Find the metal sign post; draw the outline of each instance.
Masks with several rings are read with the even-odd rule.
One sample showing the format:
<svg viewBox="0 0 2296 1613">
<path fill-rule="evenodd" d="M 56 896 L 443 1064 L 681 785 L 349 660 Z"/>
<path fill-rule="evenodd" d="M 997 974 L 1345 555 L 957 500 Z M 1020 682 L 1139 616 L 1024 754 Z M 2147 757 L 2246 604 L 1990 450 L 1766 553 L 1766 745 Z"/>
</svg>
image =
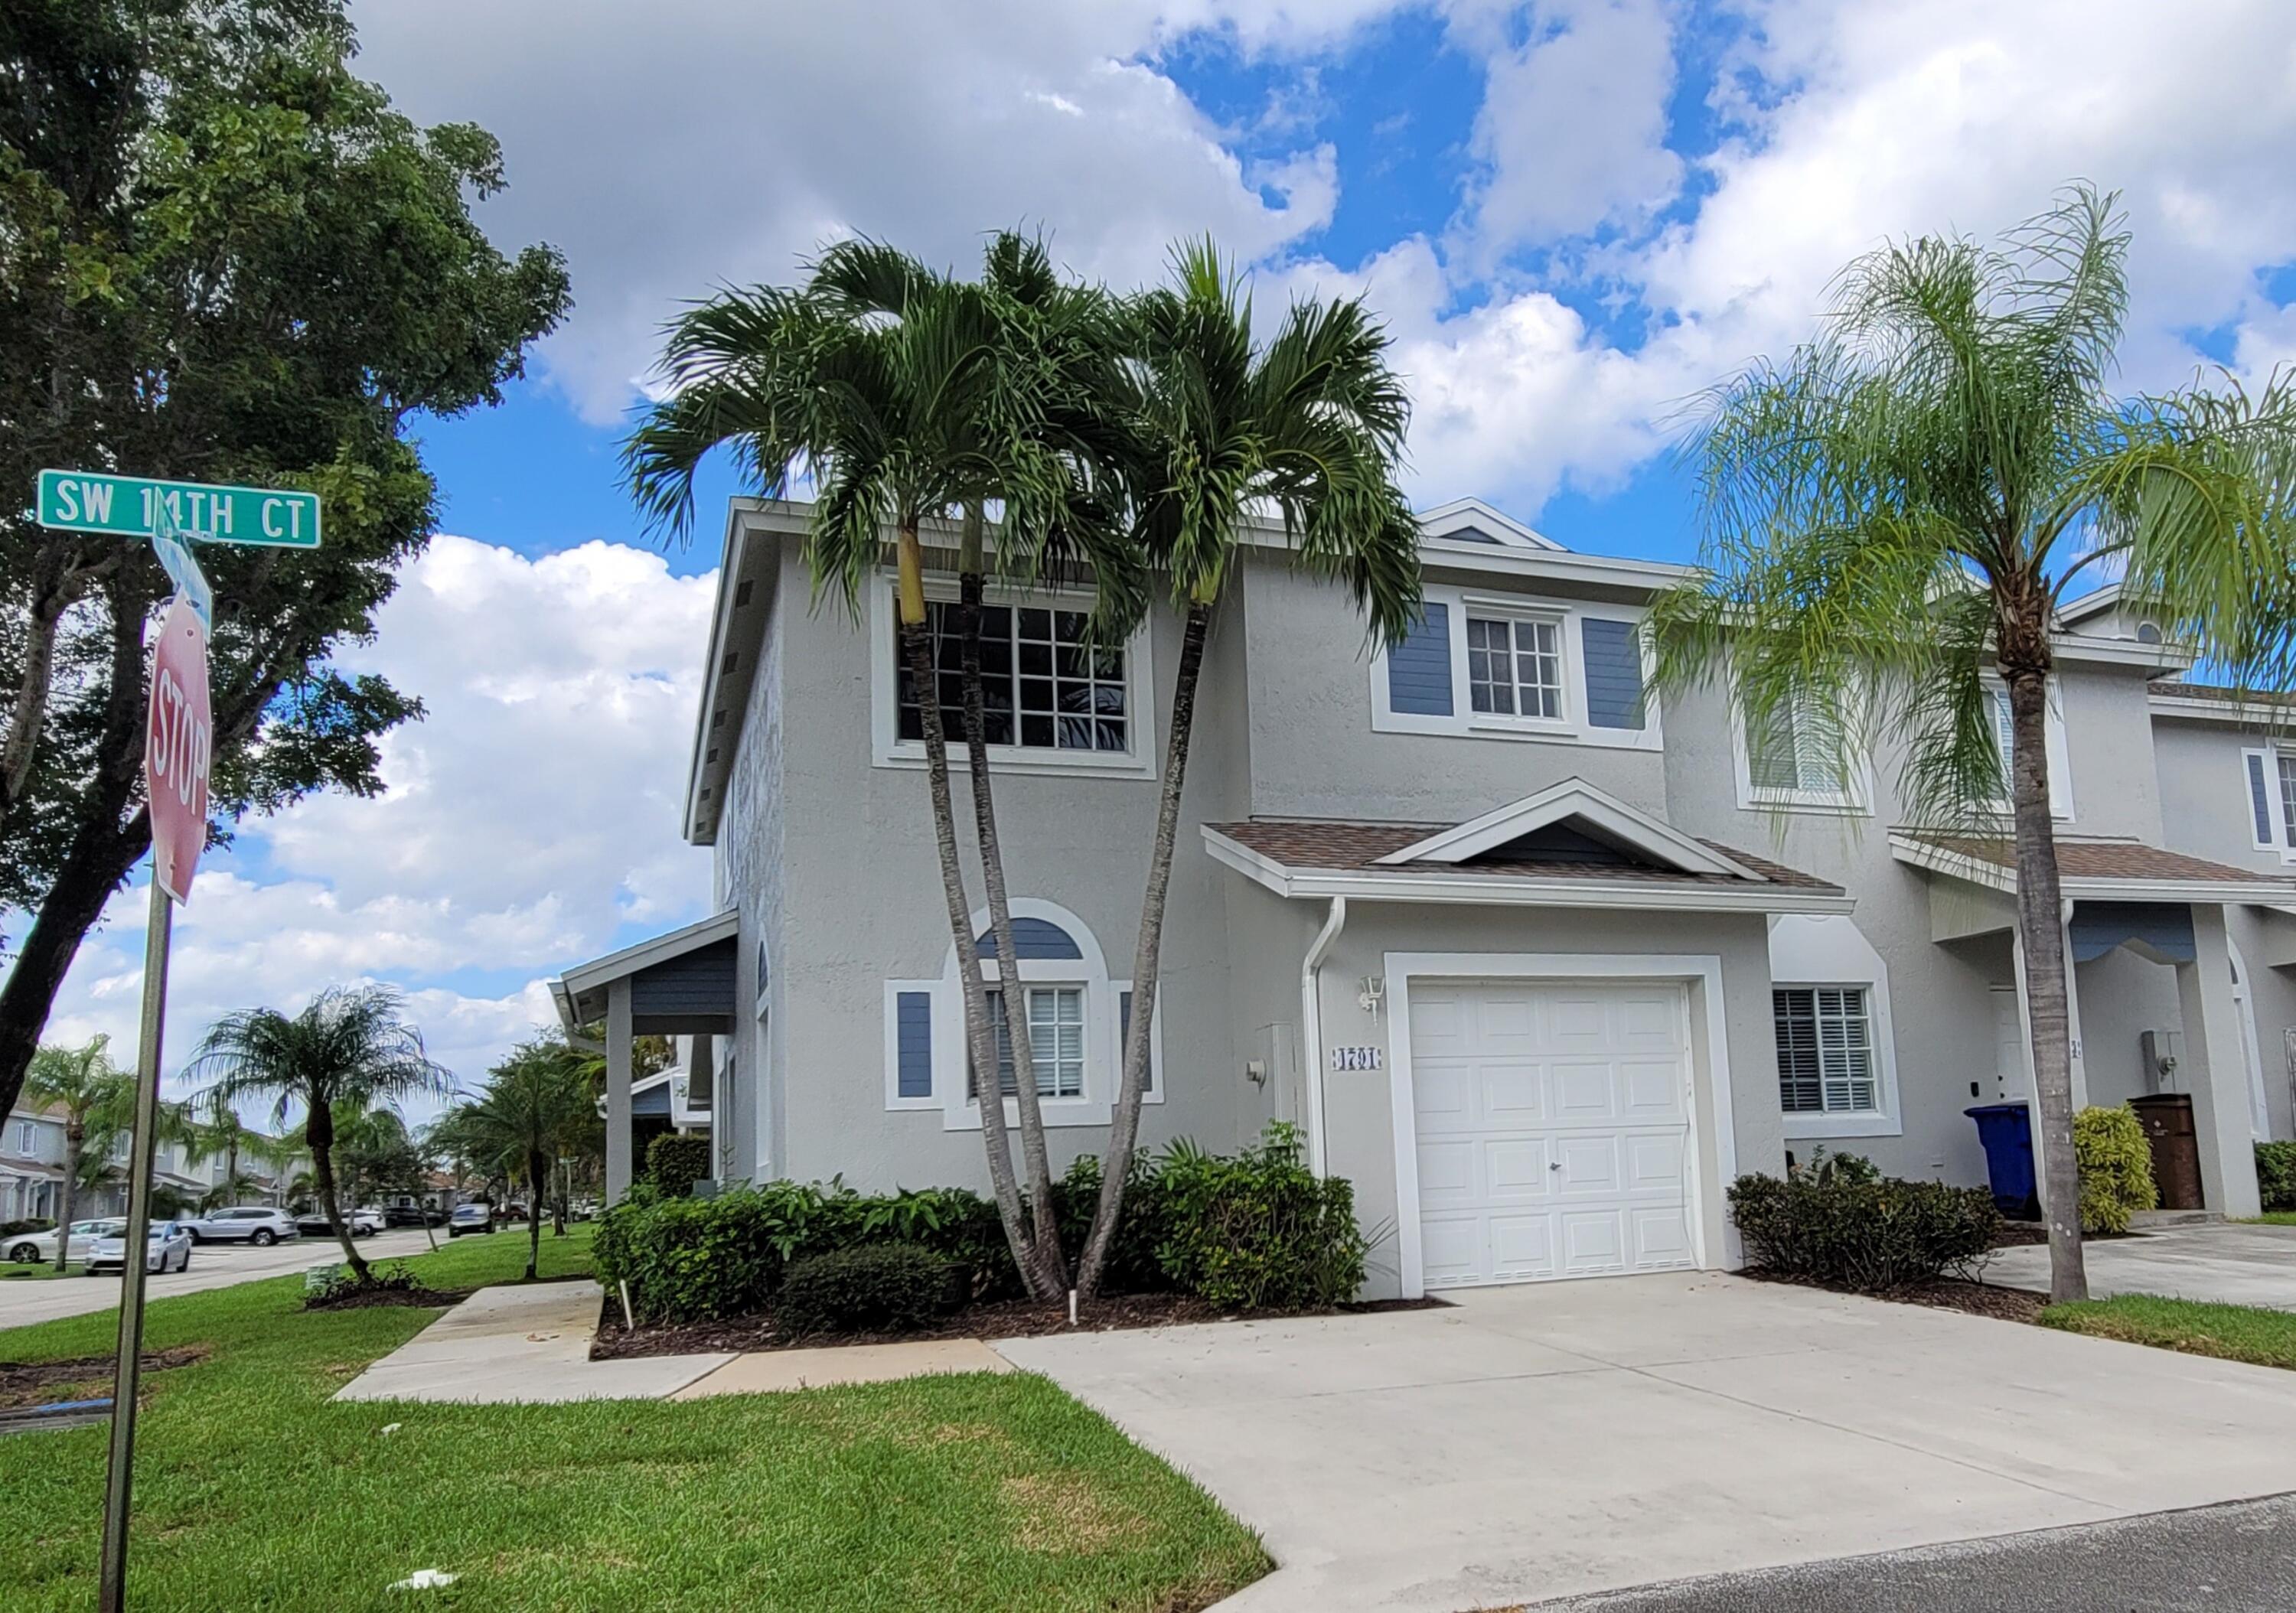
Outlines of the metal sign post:
<svg viewBox="0 0 2296 1613">
<path fill-rule="evenodd" d="M 44 471 L 39 476 L 38 520 L 60 529 L 147 537 L 176 587 L 154 642 L 145 734 L 144 768 L 152 855 L 119 1313 L 98 1603 L 101 1613 L 124 1613 L 136 1413 L 144 1325 L 165 1003 L 174 904 L 187 900 L 206 833 L 212 734 L 206 644 L 212 622 L 211 593 L 185 539 L 313 549 L 320 541 L 319 500 L 313 494 L 150 480 L 102 473 Z"/>
</svg>

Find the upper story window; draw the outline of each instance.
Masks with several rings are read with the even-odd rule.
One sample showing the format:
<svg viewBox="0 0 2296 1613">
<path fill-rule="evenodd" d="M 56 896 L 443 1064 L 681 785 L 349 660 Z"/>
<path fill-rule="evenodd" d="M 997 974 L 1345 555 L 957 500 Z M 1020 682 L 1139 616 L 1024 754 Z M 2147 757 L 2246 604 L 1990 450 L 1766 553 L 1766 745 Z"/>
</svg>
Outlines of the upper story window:
<svg viewBox="0 0 2296 1613">
<path fill-rule="evenodd" d="M 2060 685 L 2054 676 L 2046 684 L 2045 746 L 2052 815 L 2062 821 L 2073 817 L 2068 748 Z M 1993 716 L 1994 738 L 2006 781 L 2013 744 L 2013 716 L 2006 684 L 1988 677 L 1986 685 Z M 2010 812 L 2012 803 L 2007 798 L 1993 805 L 2005 816 Z"/>
<path fill-rule="evenodd" d="M 1123 648 L 1088 645 L 1085 613 L 1045 608 L 983 605 L 981 660 L 985 738 L 993 746 L 1122 753 L 1128 749 L 1128 693 Z M 945 727 L 953 747 L 964 732 L 960 655 L 954 602 L 933 601 L 927 603 Z M 896 651 L 899 687 L 898 734 L 903 741 L 922 741 L 924 726 L 915 689 Z"/>
<path fill-rule="evenodd" d="M 1468 675 L 1471 708 L 1478 713 L 1553 721 L 1563 716 L 1563 684 L 1560 623 L 1554 620 L 1472 616 L 1466 618 Z"/>
<path fill-rule="evenodd" d="M 1439 585 L 1427 588 L 1420 620 L 1401 644 L 1376 651 L 1372 667 L 1373 728 L 1377 732 L 1438 733 L 1651 749 L 1661 746 L 1656 713 L 1646 692 L 1646 669 L 1637 610 L 1630 607 L 1488 594 Z"/>
<path fill-rule="evenodd" d="M 1734 724 L 1739 802 L 1741 806 L 1856 814 L 1871 812 L 1867 769 L 1845 755 L 1829 731 L 1828 716 L 1811 696 L 1797 695 L 1758 723 L 1740 706 Z"/>
<path fill-rule="evenodd" d="M 1000 771 L 1079 770 L 1145 774 L 1155 766 L 1146 708 L 1151 698 L 1146 628 L 1122 644 L 1087 643 L 1086 610 L 1062 608 L 1063 600 L 1086 605 L 1082 596 L 995 599 L 982 606 L 981 667 L 985 740 Z M 872 638 L 877 671 L 872 693 L 878 766 L 920 766 L 924 758 L 922 711 L 899 645 L 890 585 L 871 594 Z M 927 604 L 938 698 L 953 765 L 965 765 L 959 644 L 951 588 L 937 586 Z"/>
<path fill-rule="evenodd" d="M 2296 861 L 2296 752 L 2284 751 L 2275 746 L 2245 749 L 2243 754 L 2254 848 L 2277 851 L 2284 861 Z"/>
<path fill-rule="evenodd" d="M 16 1150 L 20 1156 L 34 1156 L 37 1151 L 37 1135 L 36 1126 L 30 1121 L 19 1122 L 16 1130 Z"/>
</svg>

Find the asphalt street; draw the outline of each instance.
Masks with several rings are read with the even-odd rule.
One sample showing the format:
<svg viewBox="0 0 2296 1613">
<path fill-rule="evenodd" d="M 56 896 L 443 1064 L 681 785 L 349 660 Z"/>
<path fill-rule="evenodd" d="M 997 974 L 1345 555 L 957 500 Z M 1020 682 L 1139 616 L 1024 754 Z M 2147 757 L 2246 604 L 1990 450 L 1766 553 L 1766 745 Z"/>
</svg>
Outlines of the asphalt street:
<svg viewBox="0 0 2296 1613">
<path fill-rule="evenodd" d="M 2296 1495 L 2283 1496 L 1929 1547 L 1695 1579 L 1534 1604 L 1533 1613 L 1960 1613 L 2013 1609 L 2018 1613 L 2284 1613 L 2296 1607 Z"/>
<path fill-rule="evenodd" d="M 340 1263 L 340 1250 L 332 1239 L 304 1237 L 260 1249 L 240 1244 L 203 1243 L 194 1248 L 189 1269 L 180 1273 L 152 1274 L 147 1280 L 147 1299 L 201 1291 L 305 1269 L 332 1260 Z M 86 1278 L 77 1274 L 59 1279 L 9 1281 L 0 1276 L 0 1329 L 113 1308 L 118 1303 L 121 1280 L 116 1273 Z M 358 1248 L 370 1260 L 412 1255 L 430 1248 L 422 1229 L 390 1230 L 360 1241 Z M 447 1240 L 442 1229 L 438 1237 L 442 1247 Z"/>
</svg>

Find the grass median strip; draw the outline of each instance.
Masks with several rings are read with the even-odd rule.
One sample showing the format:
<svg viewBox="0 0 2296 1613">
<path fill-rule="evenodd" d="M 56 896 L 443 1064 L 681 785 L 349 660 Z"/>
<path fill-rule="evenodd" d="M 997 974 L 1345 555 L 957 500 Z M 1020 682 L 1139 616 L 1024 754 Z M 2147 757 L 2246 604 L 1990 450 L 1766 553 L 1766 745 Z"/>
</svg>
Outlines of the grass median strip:
<svg viewBox="0 0 2296 1613">
<path fill-rule="evenodd" d="M 2262 1308 L 2181 1300 L 2139 1294 L 2048 1306 L 2037 1318 L 2042 1325 L 2093 1336 L 2283 1369 L 2296 1369 L 2296 1314 Z"/>
<path fill-rule="evenodd" d="M 135 1603 L 141 1609 L 484 1608 L 490 1613 L 568 1609 L 1183 1609 L 1205 1605 L 1267 1570 L 1258 1543 L 1200 1491 L 1046 1380 L 1028 1375 L 952 1377 L 790 1395 L 517 1407 L 331 1403 L 335 1388 L 425 1327 L 436 1312 L 403 1308 L 304 1312 L 299 1275 L 154 1302 L 146 1347 L 207 1346 L 205 1359 L 150 1378 L 139 1436 Z M 89 1606 L 101 1515 L 104 1431 L 93 1428 L 12 1437 L 5 1450 L 10 1529 L 0 1533 L 0 1604 L 17 1613 Z M 463 1240 L 410 1262 L 427 1285 L 455 1290 L 513 1279 L 523 1265 L 523 1236 Z M 26 1362 L 88 1355 L 108 1348 L 115 1320 L 109 1311 L 0 1333 L 0 1360 Z M 587 1228 L 543 1243 L 545 1277 L 587 1270 Z M 456 1576 L 450 1586 L 415 1593 L 388 1588 L 424 1568 Z"/>
</svg>

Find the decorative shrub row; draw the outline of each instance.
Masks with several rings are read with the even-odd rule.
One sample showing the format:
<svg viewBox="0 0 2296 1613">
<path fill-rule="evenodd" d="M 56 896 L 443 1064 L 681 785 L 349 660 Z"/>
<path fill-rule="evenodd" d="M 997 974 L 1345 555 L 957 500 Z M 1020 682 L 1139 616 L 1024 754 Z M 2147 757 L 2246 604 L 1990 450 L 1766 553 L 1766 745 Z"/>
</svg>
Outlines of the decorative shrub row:
<svg viewBox="0 0 2296 1613">
<path fill-rule="evenodd" d="M 2089 1107 L 2078 1111 L 2073 1118 L 2074 1152 L 2079 1172 L 2080 1219 L 2084 1232 L 2120 1234 L 2128 1231 L 2134 1212 L 2152 1209 L 2158 1203 L 2149 1140 L 2136 1112 L 2126 1107 Z"/>
<path fill-rule="evenodd" d="M 985 1300 L 1017 1297 L 1023 1290 L 994 1203 L 964 1189 L 935 1189 L 865 1196 L 841 1184 L 772 1182 L 701 1200 L 674 1196 L 646 1182 L 603 1217 L 593 1249 L 597 1271 L 610 1290 L 627 1281 L 634 1312 L 647 1322 L 688 1322 L 753 1314 L 786 1300 L 783 1277 L 797 1263 L 860 1248 L 903 1245 L 939 1257 L 955 1298 Z M 1322 1308 L 1349 1299 L 1362 1284 L 1368 1244 L 1355 1221 L 1351 1186 L 1342 1179 L 1316 1178 L 1302 1164 L 1296 1129 L 1275 1126 L 1259 1145 L 1224 1158 L 1176 1143 L 1158 1159 L 1137 1159 L 1103 1282 L 1103 1292 L 1187 1291 L 1234 1308 Z M 1052 1207 L 1070 1259 L 1080 1253 L 1099 1200 L 1100 1161 L 1086 1155 L 1054 1187 Z"/>
<path fill-rule="evenodd" d="M 1761 1175 L 1742 1175 L 1729 1190 L 1728 1200 L 1751 1265 L 1858 1292 L 1882 1293 L 1950 1274 L 1974 1276 L 1997 1240 L 2001 1220 L 1988 1190 L 1896 1179 L 1857 1180 L 1853 1173 L 1838 1169 L 1824 1175 L 1799 1171 L 1785 1180 Z"/>
<path fill-rule="evenodd" d="M 695 1183 L 713 1176 L 710 1138 L 705 1134 L 668 1133 L 655 1136 L 646 1149 L 644 1179 L 666 1195 L 686 1195 Z"/>
<path fill-rule="evenodd" d="M 56 1224 L 51 1217 L 30 1217 L 0 1222 L 0 1239 L 23 1234 L 35 1234 L 53 1230 Z"/>
<path fill-rule="evenodd" d="M 791 1263 L 774 1307 L 782 1328 L 793 1335 L 862 1331 L 906 1331 L 919 1328 L 951 1307 L 953 1265 L 945 1257 L 913 1244 L 897 1242 L 858 1246 Z"/>
<path fill-rule="evenodd" d="M 2296 1142 L 2273 1142 L 2256 1144 L 2256 1163 L 2263 1208 L 2267 1210 L 2296 1210 Z"/>
</svg>

